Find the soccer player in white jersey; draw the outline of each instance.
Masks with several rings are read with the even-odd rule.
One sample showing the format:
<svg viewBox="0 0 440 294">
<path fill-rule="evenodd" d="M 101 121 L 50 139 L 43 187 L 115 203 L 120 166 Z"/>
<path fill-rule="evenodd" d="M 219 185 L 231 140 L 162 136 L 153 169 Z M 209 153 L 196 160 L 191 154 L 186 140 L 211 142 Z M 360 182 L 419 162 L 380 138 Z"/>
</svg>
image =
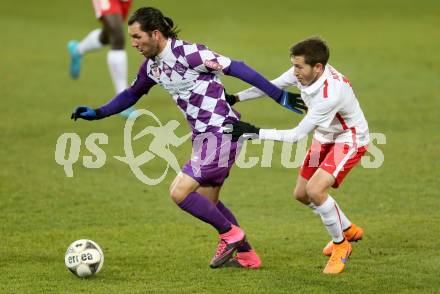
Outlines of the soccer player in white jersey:
<svg viewBox="0 0 440 294">
<path fill-rule="evenodd" d="M 72 79 L 78 79 L 80 74 L 82 58 L 88 53 L 102 49 L 107 45 L 110 45 L 110 49 L 107 54 L 107 61 L 108 67 L 115 90 L 116 94 L 120 93 L 128 87 L 127 56 L 125 49 L 124 22 L 127 18 L 130 7 L 133 0 L 92 0 L 96 16 L 102 23 L 102 28 L 95 29 L 88 33 L 81 41 L 71 40 L 68 44 L 68 50 L 70 57 L 70 64 L 69 71 Z M 122 117 L 127 117 L 135 109 L 131 108 L 121 112 Z"/>
<path fill-rule="evenodd" d="M 235 160 L 235 155 L 240 151 L 240 144 L 231 141 L 231 136 L 222 135 L 224 127 L 239 120 L 239 113 L 232 109 L 226 100 L 224 88 L 219 77 L 224 74 L 236 77 L 257 87 L 280 104 L 292 110 L 300 113 L 305 106 L 299 95 L 280 90 L 257 72 L 242 62 L 236 61 L 212 51 L 202 44 L 192 44 L 177 38 L 177 32 L 171 19 L 154 7 L 139 8 L 128 21 L 131 44 L 145 59 L 140 68 L 136 79 L 133 84 L 105 105 L 95 109 L 84 106 L 77 107 L 71 116 L 75 120 L 79 118 L 89 120 L 101 119 L 120 112 L 133 105 L 156 84 L 161 85 L 171 96 L 185 116 L 193 132 L 193 156 L 184 166 L 171 185 L 170 196 L 180 208 L 200 220 L 210 224 L 218 231 L 220 240 L 215 254 L 210 264 L 213 269 L 226 265 L 257 269 L 262 264 L 260 258 L 245 239 L 244 231 L 240 228 L 234 215 L 219 199 L 220 190 Z M 233 256 L 236 250 L 238 255 Z"/>
<path fill-rule="evenodd" d="M 308 108 L 307 114 L 295 128 L 287 130 L 261 129 L 244 122 L 238 121 L 233 124 L 232 138 L 237 141 L 244 133 L 253 138 L 291 142 L 297 142 L 313 131 L 314 135 L 312 144 L 301 167 L 294 192 L 295 198 L 315 211 L 321 218 L 332 238 L 322 252 L 330 258 L 323 272 L 327 274 L 336 274 L 342 272 L 353 248 L 349 242 L 360 240 L 363 235 L 363 229 L 357 226 L 350 221 L 329 193 L 331 187 L 338 188 L 349 171 L 358 163 L 365 152 L 369 143 L 369 136 L 368 125 L 348 79 L 327 63 L 329 58 L 329 48 L 321 38 L 313 37 L 299 42 L 292 47 L 290 51 L 293 67 L 271 82 L 282 89 L 291 86 L 297 86 L 301 91 L 301 96 Z M 250 88 L 235 95 L 236 100 L 241 101 L 256 98 L 265 94 L 256 88 Z M 235 102 L 230 96 L 228 101 Z M 248 134 L 259 134 L 254 136 Z"/>
</svg>

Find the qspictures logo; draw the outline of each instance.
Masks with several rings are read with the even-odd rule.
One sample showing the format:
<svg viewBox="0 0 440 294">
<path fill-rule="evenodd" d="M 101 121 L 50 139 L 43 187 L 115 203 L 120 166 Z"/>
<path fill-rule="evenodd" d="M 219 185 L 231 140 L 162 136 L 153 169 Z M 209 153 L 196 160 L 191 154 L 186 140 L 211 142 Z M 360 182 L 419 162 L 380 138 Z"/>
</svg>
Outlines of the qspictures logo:
<svg viewBox="0 0 440 294">
<path fill-rule="evenodd" d="M 181 165 L 170 147 L 179 147 L 192 137 L 192 132 L 178 138 L 174 131 L 181 125 L 177 120 L 171 120 L 163 124 L 155 114 L 145 109 L 139 109 L 132 113 L 126 121 L 123 132 L 124 136 L 123 149 L 125 156 L 116 155 L 112 158 L 126 164 L 138 180 L 147 185 L 156 185 L 162 182 L 170 170 L 178 174 L 181 170 Z M 274 156 L 275 142 L 271 141 L 251 140 L 253 141 L 239 140 L 237 147 L 238 153 L 235 148 L 231 148 L 231 136 L 227 134 L 220 134 L 203 133 L 192 138 L 191 168 L 194 175 L 198 176 L 202 167 L 215 163 L 222 167 L 228 166 L 231 156 L 235 157 L 235 165 L 241 168 L 252 168 L 258 166 L 271 168 L 274 163 L 274 157 L 279 158 L 283 167 L 288 169 L 301 167 L 307 151 L 307 137 L 295 144 L 283 142 L 280 157 Z M 82 165 L 87 168 L 98 169 L 104 166 L 107 160 L 107 153 L 99 146 L 108 144 L 109 138 L 107 134 L 101 133 L 92 133 L 87 136 L 82 147 L 81 137 L 75 133 L 64 133 L 58 137 L 54 154 L 56 163 L 63 167 L 66 177 L 74 177 L 74 165 L 78 163 L 81 148 L 85 147 L 92 155 L 82 155 Z M 386 136 L 381 133 L 370 133 L 371 142 L 368 149 L 368 153 L 361 158 L 361 166 L 365 168 L 380 168 L 384 162 L 384 155 L 382 151 L 377 145 L 386 144 Z M 165 167 L 159 176 L 149 176 L 140 167 L 147 166 L 156 157 L 166 162 Z M 133 143 L 148 135 L 151 139 L 145 151 L 136 155 L 133 148 Z M 153 120 L 155 125 L 147 125 L 139 132 L 133 136 L 133 129 L 141 116 L 146 116 Z M 248 145 L 262 144 L 261 156 L 246 156 Z M 231 150 L 235 151 L 230 155 Z"/>
</svg>

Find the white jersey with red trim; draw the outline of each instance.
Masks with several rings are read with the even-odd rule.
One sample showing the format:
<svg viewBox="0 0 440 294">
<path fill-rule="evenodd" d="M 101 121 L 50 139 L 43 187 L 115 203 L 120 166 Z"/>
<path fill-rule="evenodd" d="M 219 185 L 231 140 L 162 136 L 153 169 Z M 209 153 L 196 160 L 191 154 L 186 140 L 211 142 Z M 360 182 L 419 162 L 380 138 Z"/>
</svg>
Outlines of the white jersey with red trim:
<svg viewBox="0 0 440 294">
<path fill-rule="evenodd" d="M 310 86 L 302 86 L 297 80 L 293 73 L 293 67 L 271 82 L 277 86 L 284 89 L 290 86 L 297 86 L 301 91 L 301 96 L 308 108 L 308 111 L 299 127 L 306 123 L 315 125 L 314 138 L 323 144 L 330 143 L 346 143 L 358 147 L 364 146 L 369 144 L 369 135 L 368 124 L 362 111 L 348 79 L 330 65 L 326 65 L 325 69 L 321 77 Z M 264 95 L 264 93 L 254 87 L 237 94 L 241 101 L 256 98 Z M 270 137 L 282 140 L 290 137 L 289 132 L 275 131 L 281 136 L 277 137 L 269 136 Z M 266 130 L 264 135 L 259 137 L 266 138 Z"/>
</svg>

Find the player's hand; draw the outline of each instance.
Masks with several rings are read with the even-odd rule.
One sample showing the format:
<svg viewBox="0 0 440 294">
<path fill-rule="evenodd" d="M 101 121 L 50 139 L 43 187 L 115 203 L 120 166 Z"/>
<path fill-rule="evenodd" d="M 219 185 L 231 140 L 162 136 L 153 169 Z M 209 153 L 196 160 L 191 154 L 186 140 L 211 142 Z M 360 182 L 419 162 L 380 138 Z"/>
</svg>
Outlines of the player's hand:
<svg viewBox="0 0 440 294">
<path fill-rule="evenodd" d="M 232 134 L 232 141 L 244 140 L 253 139 L 258 139 L 260 128 L 254 126 L 248 123 L 241 121 L 237 121 L 232 124 L 232 130 L 229 130 L 229 134 Z"/>
<path fill-rule="evenodd" d="M 307 112 L 307 107 L 302 99 L 300 94 L 292 93 L 285 91 L 283 91 L 283 93 L 278 103 L 286 108 L 299 114 L 303 114 L 306 110 Z"/>
<path fill-rule="evenodd" d="M 235 104 L 235 103 L 239 101 L 237 96 L 236 95 L 228 94 L 225 89 L 225 98 L 229 105 L 231 106 Z"/>
<path fill-rule="evenodd" d="M 94 120 L 99 119 L 97 112 L 97 111 L 89 107 L 85 106 L 79 106 L 73 111 L 71 115 L 71 119 L 72 119 L 75 121 L 79 118 L 87 120 Z"/>
</svg>

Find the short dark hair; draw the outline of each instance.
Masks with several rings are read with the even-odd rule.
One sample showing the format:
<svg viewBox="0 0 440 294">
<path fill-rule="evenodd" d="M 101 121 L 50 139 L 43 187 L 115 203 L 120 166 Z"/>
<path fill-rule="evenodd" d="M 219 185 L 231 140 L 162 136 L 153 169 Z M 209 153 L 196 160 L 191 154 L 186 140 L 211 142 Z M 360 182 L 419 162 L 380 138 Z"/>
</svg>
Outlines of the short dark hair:
<svg viewBox="0 0 440 294">
<path fill-rule="evenodd" d="M 174 25 L 172 19 L 163 15 L 161 11 L 155 8 L 151 7 L 143 7 L 135 11 L 131 16 L 128 21 L 128 25 L 131 25 L 137 21 L 140 25 L 142 31 L 150 33 L 155 30 L 159 31 L 167 38 L 177 38 L 178 29 Z"/>
<path fill-rule="evenodd" d="M 324 40 L 319 37 L 310 37 L 299 42 L 293 45 L 290 49 L 290 57 L 297 56 L 304 56 L 306 64 L 313 66 L 320 62 L 324 66 L 326 65 L 329 59 L 329 48 Z"/>
</svg>

